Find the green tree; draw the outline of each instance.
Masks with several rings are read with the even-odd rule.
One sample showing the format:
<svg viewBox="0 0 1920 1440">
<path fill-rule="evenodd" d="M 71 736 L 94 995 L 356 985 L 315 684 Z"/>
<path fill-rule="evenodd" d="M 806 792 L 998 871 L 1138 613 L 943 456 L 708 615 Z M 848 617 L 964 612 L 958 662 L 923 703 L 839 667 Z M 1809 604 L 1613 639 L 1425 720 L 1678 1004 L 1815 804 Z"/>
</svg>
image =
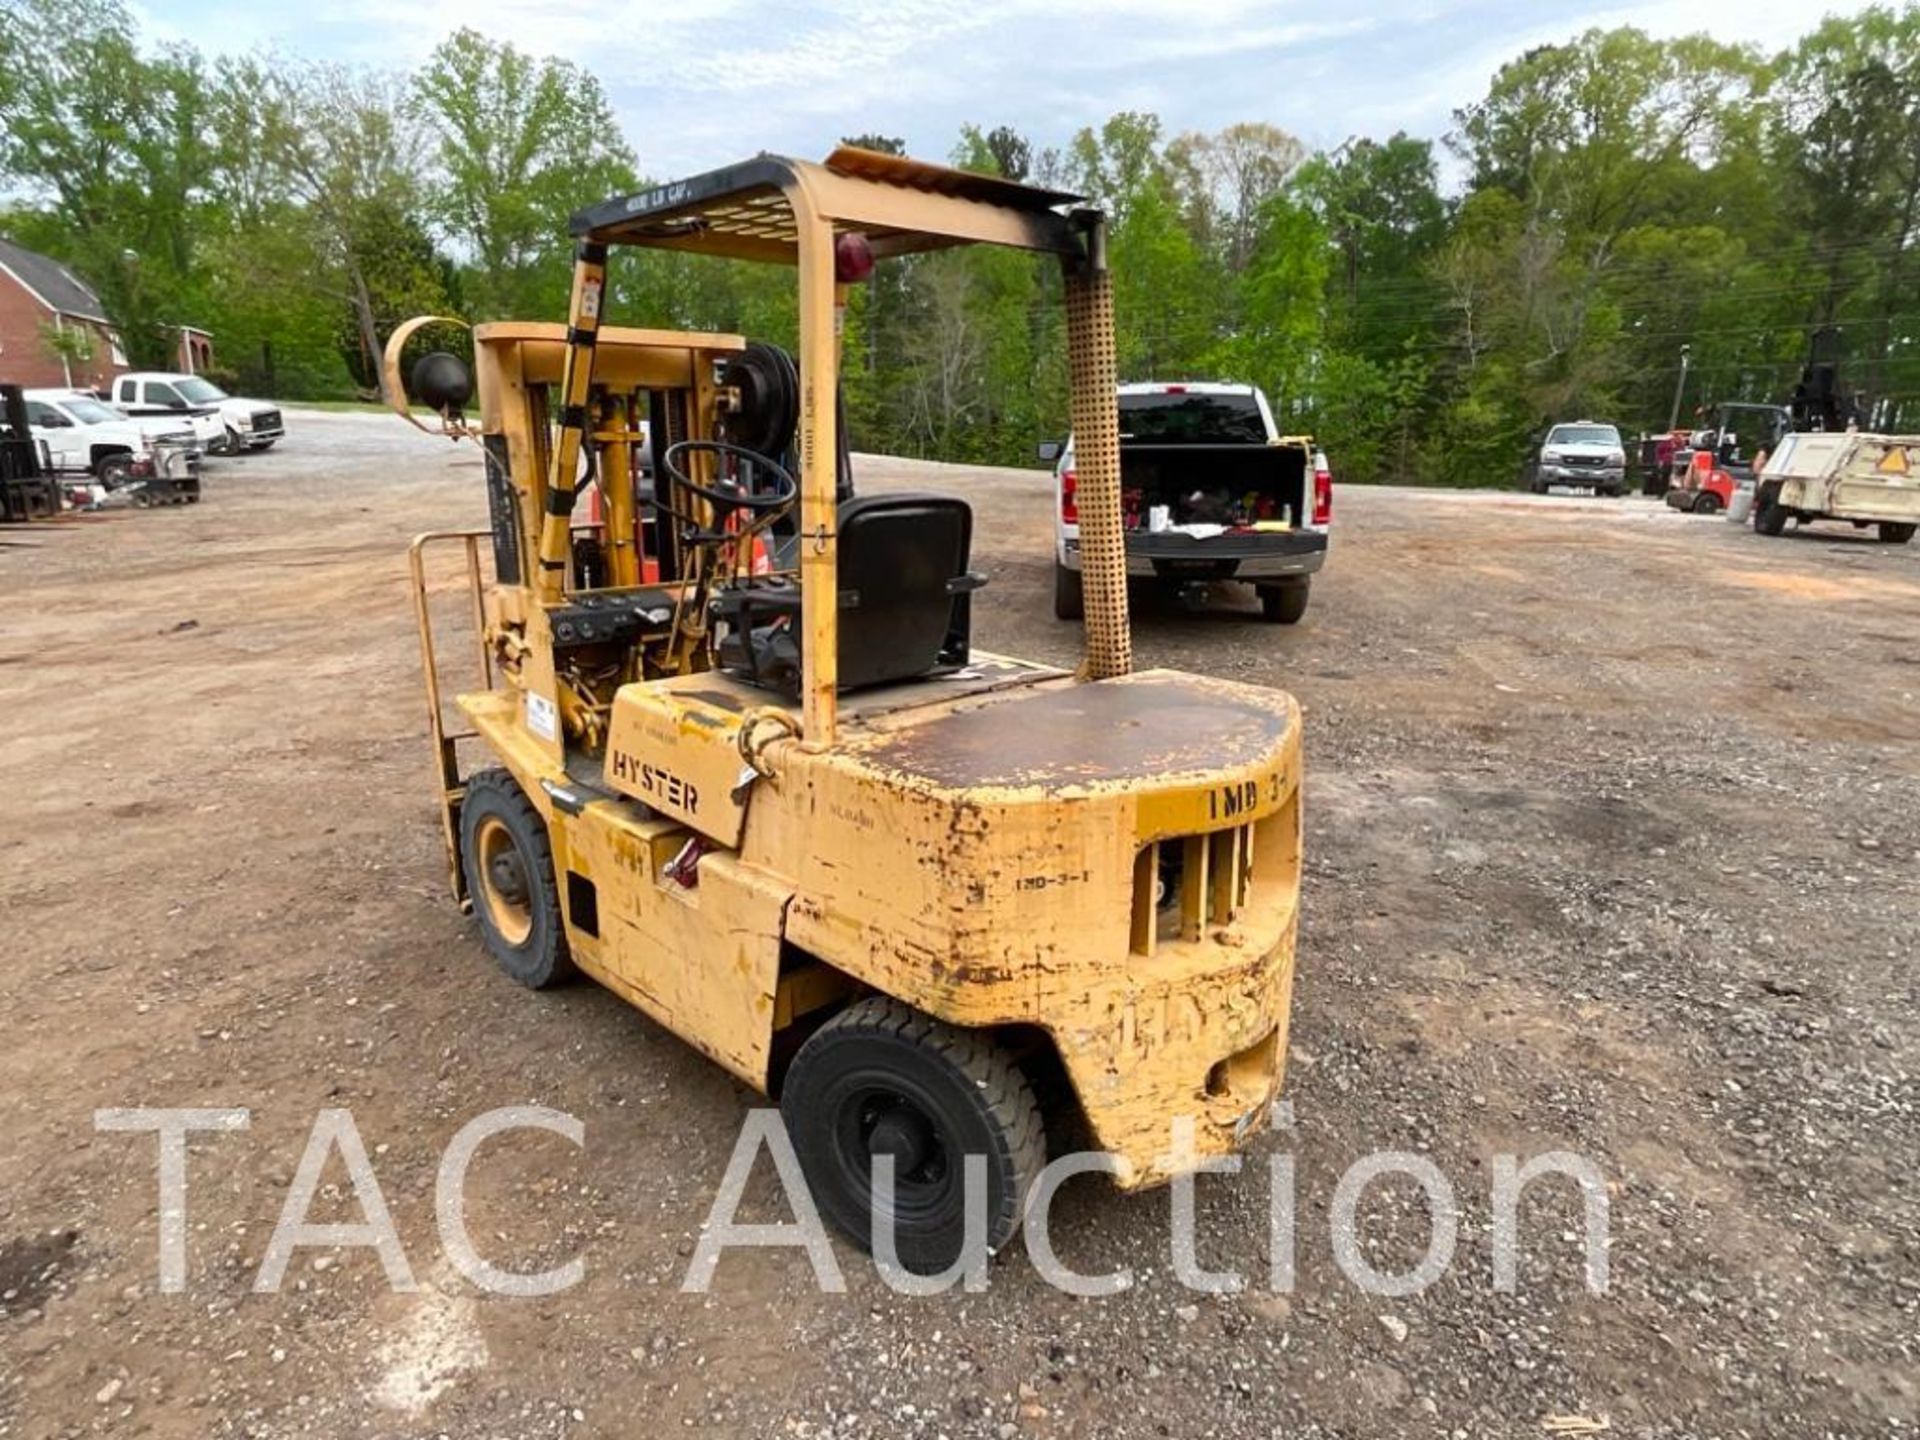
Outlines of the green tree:
<svg viewBox="0 0 1920 1440">
<path fill-rule="evenodd" d="M 137 361 L 158 360 L 168 350 L 162 322 L 174 320 L 194 268 L 195 208 L 210 161 L 205 132 L 205 68 L 192 50 L 170 46 L 149 59 L 140 54 L 132 19 L 112 0 L 5 0 L 0 18 L 0 175 L 44 208 L 17 229 L 23 240 L 68 262 L 97 289 Z"/>
<path fill-rule="evenodd" d="M 1116 229 L 1125 223 L 1137 198 L 1150 187 L 1165 188 L 1164 165 L 1159 150 L 1161 124 L 1157 116 L 1138 112 L 1121 112 L 1109 118 L 1097 132 L 1089 126 L 1076 133 L 1061 164 L 1065 183 L 1105 210 Z"/>
<path fill-rule="evenodd" d="M 414 95 L 437 139 L 437 170 L 426 191 L 438 228 L 465 258 L 464 293 L 480 315 L 504 317 L 552 313 L 566 302 L 572 269 L 567 217 L 582 205 L 637 188 L 634 164 L 597 79 L 567 62 L 533 56 L 464 28 L 439 45 L 414 81 Z"/>
<path fill-rule="evenodd" d="M 50 358 L 67 362 L 82 367 L 93 360 L 95 352 L 93 331 L 80 326 L 66 326 L 47 321 L 37 325 L 37 334 L 42 350 Z"/>
<path fill-rule="evenodd" d="M 1441 292 L 1431 264 L 1447 233 L 1448 212 L 1440 194 L 1432 144 L 1397 133 L 1385 142 L 1359 138 L 1302 166 L 1295 185 L 1320 217 L 1336 256 L 1328 291 L 1342 345 L 1377 361 L 1395 354 L 1409 338 L 1424 338 L 1438 320 Z"/>
<path fill-rule="evenodd" d="M 1239 324 L 1210 352 L 1209 367 L 1226 377 L 1258 384 L 1267 392 L 1285 429 L 1305 429 L 1315 408 L 1322 351 L 1324 300 L 1330 257 L 1326 234 L 1316 213 L 1296 196 L 1283 192 L 1268 196 L 1255 213 L 1246 270 L 1240 285 Z"/>
<path fill-rule="evenodd" d="M 1688 209 L 1690 195 L 1706 198 L 1711 187 L 1700 186 L 1698 156 L 1712 154 L 1750 106 L 1764 79 L 1764 66 L 1751 48 L 1723 45 L 1703 36 L 1657 41 L 1637 29 L 1590 30 L 1567 44 L 1543 46 L 1500 68 L 1486 98 L 1458 112 L 1454 147 L 1472 166 L 1474 191 L 1499 188 L 1519 199 L 1563 234 L 1570 254 L 1600 264 L 1617 235 L 1655 216 Z"/>
<path fill-rule="evenodd" d="M 1023 182 L 1027 180 L 1032 170 L 1033 154 L 1031 143 L 1012 127 L 1001 125 L 986 133 L 982 140 L 986 153 L 992 160 L 994 172 L 1007 179 Z"/>
<path fill-rule="evenodd" d="M 1900 12 L 1878 5 L 1850 19 L 1829 19 L 1780 59 L 1767 144 L 1770 157 L 1787 180 L 1780 210 L 1801 246 L 1800 269 L 1806 302 L 1802 317 L 1808 330 L 1834 328 L 1844 353 L 1865 360 L 1862 382 L 1879 395 L 1920 402 L 1920 357 L 1912 353 L 1916 310 L 1912 252 L 1920 240 L 1920 6 L 1910 5 Z M 1891 423 L 1898 406 L 1882 404 L 1881 423 Z"/>
<path fill-rule="evenodd" d="M 1124 111 L 1109 118 L 1098 130 L 1088 127 L 1075 134 L 1065 161 L 1067 185 L 1098 203 L 1109 215 L 1109 256 L 1114 275 L 1116 344 L 1123 379 L 1176 378 L 1200 371 L 1214 344 L 1229 301 L 1223 290 L 1223 268 L 1194 227 L 1160 143 L 1161 123 L 1156 115 Z"/>
<path fill-rule="evenodd" d="M 256 133 L 281 189 L 310 233 L 316 269 L 309 282 L 333 293 L 348 314 L 349 366 L 367 389 L 385 395 L 378 367 L 385 328 L 404 316 L 442 308 L 446 297 L 446 277 L 426 237 L 422 153 L 426 140 L 410 114 L 404 81 L 390 75 L 329 65 L 312 65 L 272 70 L 254 111 Z"/>
<path fill-rule="evenodd" d="M 1920 3 L 1829 19 L 1773 61 L 1702 35 L 1656 40 L 1635 29 L 1595 29 L 1514 57 L 1458 115 L 1449 143 L 1468 172 L 1458 194 L 1443 195 L 1431 140 L 1357 137 L 1321 156 L 1259 119 L 1168 139 L 1156 115 L 1125 110 L 1051 145 L 1007 127 L 962 127 L 953 164 L 1083 194 L 1107 211 L 1123 375 L 1252 379 L 1268 390 L 1289 428 L 1314 430 L 1345 477 L 1510 483 L 1551 421 L 1588 413 L 1634 428 L 1664 426 L 1683 344 L 1692 360 L 1687 401 L 1784 398 L 1817 344 L 1868 394 L 1880 428 L 1920 428 Z M 96 286 L 138 362 L 165 361 L 170 321 L 211 326 L 223 361 L 250 388 L 297 396 L 371 387 L 382 336 L 405 315 L 453 306 L 485 315 L 560 315 L 569 279 L 568 213 L 640 183 L 600 86 L 587 71 L 460 30 L 413 75 L 304 64 L 273 55 L 208 60 L 188 46 L 146 45 L 122 0 L 0 0 L 0 227 L 18 241 L 67 261 Z M 876 449 L 1012 462 L 1065 421 L 1059 266 L 1047 258 L 965 248 L 888 260 L 846 297 L 843 384 L 854 443 Z M 794 295 L 786 270 L 645 251 L 615 267 L 608 308 L 622 320 L 794 342 Z M 899 137 L 867 133 L 849 142 L 899 155 Z"/>
<path fill-rule="evenodd" d="M 1486 98 L 1460 111 L 1453 146 L 1472 165 L 1473 183 L 1432 268 L 1443 289 L 1450 330 L 1434 373 L 1441 390 L 1434 423 L 1442 476 L 1467 484 L 1512 479 L 1549 423 L 1578 413 L 1614 417 L 1635 400 L 1643 407 L 1669 378 L 1681 338 L 1646 320 L 1648 310 L 1673 309 L 1658 298 L 1662 275 L 1694 281 L 1692 256 L 1725 255 L 1731 234 L 1762 234 L 1770 224 L 1766 195 L 1753 189 L 1756 101 L 1767 85 L 1767 71 L 1753 51 L 1698 36 L 1658 42 L 1635 29 L 1587 32 L 1567 44 L 1541 47 L 1501 68 Z M 1673 322 L 1684 327 L 1707 311 L 1699 304 Z M 1768 340 L 1749 332 L 1740 350 L 1746 355 Z"/>
<path fill-rule="evenodd" d="M 867 133 L 844 137 L 842 143 L 851 146 L 893 156 L 903 157 L 907 154 L 905 139 L 874 133 Z"/>
<path fill-rule="evenodd" d="M 1187 210 L 1189 225 L 1203 244 L 1217 247 L 1217 258 L 1235 273 L 1245 267 L 1255 241 L 1260 209 L 1281 188 L 1307 157 L 1300 140 L 1268 123 L 1237 123 L 1211 135 L 1188 132 L 1167 145 L 1163 161 Z"/>
</svg>

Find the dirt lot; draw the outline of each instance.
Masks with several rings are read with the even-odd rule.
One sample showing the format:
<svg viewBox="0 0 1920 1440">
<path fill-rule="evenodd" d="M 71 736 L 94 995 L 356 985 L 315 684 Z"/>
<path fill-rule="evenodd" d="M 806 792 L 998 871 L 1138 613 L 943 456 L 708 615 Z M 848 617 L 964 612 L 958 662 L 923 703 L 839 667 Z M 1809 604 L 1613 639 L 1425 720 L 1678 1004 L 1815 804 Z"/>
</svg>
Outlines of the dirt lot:
<svg viewBox="0 0 1920 1440">
<path fill-rule="evenodd" d="M 1132 1288 L 1098 1302 L 1056 1294 L 1013 1254 L 983 1294 L 901 1298 L 846 1246 L 847 1294 L 819 1295 L 797 1252 L 730 1253 L 708 1296 L 678 1289 L 751 1096 L 713 1066 L 591 986 L 532 997 L 496 974 L 444 893 L 402 556 L 411 532 L 483 520 L 476 457 L 376 417 L 294 414 L 283 451 L 214 467 L 199 507 L 87 519 L 0 536 L 4 913 L 0 1281 L 0 1435 L 516 1437 L 700 1430 L 739 1436 L 1538 1436 L 1550 1415 L 1606 1416 L 1626 1436 L 1869 1436 L 1920 1426 L 1920 1154 L 1913 929 L 1920 879 L 1920 552 L 1827 533 L 1778 541 L 1634 502 L 1343 490 L 1335 555 L 1300 628 L 1265 626 L 1244 592 L 1217 614 L 1142 606 L 1138 659 L 1292 688 L 1308 714 L 1309 863 L 1289 1083 L 1294 1126 L 1258 1140 L 1248 1172 L 1201 1185 L 1201 1259 L 1255 1280 L 1242 1295 L 1195 1299 L 1168 1274 L 1167 1202 L 1075 1181 L 1055 1207 L 1062 1255 L 1081 1269 L 1134 1266 Z M 1426 1293 L 1387 1301 L 1360 1293 L 1334 1264 L 1326 1217 L 1341 1172 L 1375 1149 L 1427 1154 L 1453 1183 L 1462 1215 L 1457 1263 Z M 316 1112 L 350 1107 L 421 1289 L 391 1294 L 370 1250 L 300 1251 L 281 1294 L 252 1294 L 255 1274 Z M 1077 633 L 1049 618 L 1045 479 L 1006 471 L 969 476 L 982 531 L 978 639 L 990 648 L 1070 662 Z M 583 1283 L 543 1301 L 487 1297 L 451 1274 L 432 1219 L 439 1151 L 466 1119 L 507 1103 L 545 1103 L 581 1117 L 586 1146 L 527 1133 L 490 1143 L 474 1168 L 472 1230 L 484 1252 L 522 1270 L 583 1258 Z M 1494 1291 L 1487 1244 L 1492 1157 L 1562 1149 L 1593 1157 L 1612 1187 L 1611 1287 L 1585 1289 L 1570 1189 L 1529 1191 L 1519 1291 Z M 186 1293 L 157 1294 L 155 1142 L 94 1129 L 97 1106 L 247 1106 L 251 1129 L 192 1144 Z M 1362 1232 L 1377 1267 L 1411 1266 L 1427 1239 L 1410 1184 L 1372 1191 Z M 1300 1220 L 1294 1292 L 1267 1286 L 1269 1154 L 1295 1156 Z M 865 483 L 959 479 L 876 460 Z M 323 1219 L 359 1218 L 337 1164 Z M 749 1192 L 759 1217 L 784 1214 L 766 1166 Z"/>
</svg>

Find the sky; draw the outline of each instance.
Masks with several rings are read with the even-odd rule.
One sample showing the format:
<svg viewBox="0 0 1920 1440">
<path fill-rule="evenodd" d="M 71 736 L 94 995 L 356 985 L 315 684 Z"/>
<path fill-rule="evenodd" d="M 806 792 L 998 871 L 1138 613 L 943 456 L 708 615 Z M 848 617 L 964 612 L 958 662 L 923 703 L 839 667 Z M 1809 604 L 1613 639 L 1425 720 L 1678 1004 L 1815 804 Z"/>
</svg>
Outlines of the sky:
<svg viewBox="0 0 1920 1440">
<path fill-rule="evenodd" d="M 319 6 L 274 0 L 141 0 L 135 9 L 152 41 L 185 40 L 210 53 L 270 49 L 297 56 L 392 67 L 413 66 L 449 31 L 465 25 L 536 54 L 552 54 L 586 66 L 600 78 L 645 174 L 656 179 L 697 172 L 764 150 L 819 158 L 845 133 L 899 135 L 918 158 L 946 159 L 963 124 L 1013 125 L 1042 149 L 1122 109 L 1157 112 L 1169 134 L 1255 120 L 1276 124 L 1321 149 L 1355 135 L 1444 135 L 1456 108 L 1480 96 L 1500 63 L 1537 44 L 1565 39 L 1591 26 L 1635 25 L 1661 37 L 1699 31 L 1782 50 L 1827 14 L 1865 9 L 1859 0 L 1620 0 L 1600 4 L 1561 0 L 1054 0 L 832 0 L 798 5 L 754 0 L 340 0 Z"/>
</svg>

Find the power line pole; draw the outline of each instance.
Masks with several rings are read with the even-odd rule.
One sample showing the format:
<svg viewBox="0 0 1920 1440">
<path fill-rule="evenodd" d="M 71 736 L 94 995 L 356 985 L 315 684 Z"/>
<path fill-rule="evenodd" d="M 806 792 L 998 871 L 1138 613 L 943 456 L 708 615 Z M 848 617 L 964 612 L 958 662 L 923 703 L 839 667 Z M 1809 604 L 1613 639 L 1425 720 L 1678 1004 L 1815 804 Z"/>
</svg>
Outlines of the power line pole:
<svg viewBox="0 0 1920 1440">
<path fill-rule="evenodd" d="M 1683 344 L 1680 349 L 1680 368 L 1668 428 L 1670 432 L 1677 428 L 1690 361 L 1690 344 Z"/>
</svg>

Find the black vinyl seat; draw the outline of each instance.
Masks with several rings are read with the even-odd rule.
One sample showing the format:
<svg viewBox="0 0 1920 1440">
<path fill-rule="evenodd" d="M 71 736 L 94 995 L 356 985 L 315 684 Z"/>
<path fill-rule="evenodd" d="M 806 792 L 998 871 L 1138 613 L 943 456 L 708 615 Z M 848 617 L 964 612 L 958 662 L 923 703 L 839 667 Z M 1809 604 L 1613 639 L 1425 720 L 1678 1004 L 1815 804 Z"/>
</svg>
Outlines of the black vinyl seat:
<svg viewBox="0 0 1920 1440">
<path fill-rule="evenodd" d="M 970 593 L 985 584 L 985 577 L 970 573 L 971 509 L 958 497 L 919 493 L 860 496 L 838 506 L 838 688 L 850 690 L 903 681 L 967 665 L 970 651 Z M 797 696 L 803 667 L 799 587 L 785 581 L 739 586 L 715 598 L 715 617 L 727 628 L 720 645 L 720 667 L 732 676 Z"/>
</svg>

